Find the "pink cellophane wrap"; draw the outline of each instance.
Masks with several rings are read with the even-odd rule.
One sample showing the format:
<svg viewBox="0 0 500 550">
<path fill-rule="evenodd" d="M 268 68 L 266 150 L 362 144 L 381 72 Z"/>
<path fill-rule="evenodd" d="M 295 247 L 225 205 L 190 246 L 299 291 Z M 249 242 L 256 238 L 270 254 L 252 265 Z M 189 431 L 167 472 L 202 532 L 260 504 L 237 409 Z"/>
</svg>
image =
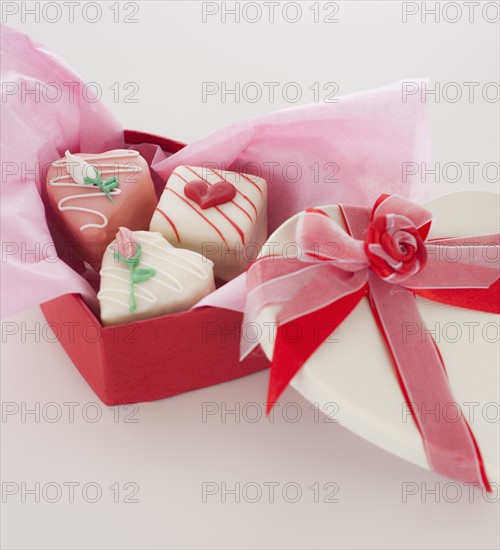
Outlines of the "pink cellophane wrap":
<svg viewBox="0 0 500 550">
<path fill-rule="evenodd" d="M 271 113 L 255 119 L 236 123 L 199 140 L 168 157 L 151 145 L 149 151 L 153 169 L 165 180 L 177 165 L 216 165 L 223 169 L 261 173 L 269 182 L 269 232 L 273 231 L 290 216 L 310 206 L 338 203 L 369 205 L 382 193 L 398 194 L 419 201 L 426 198 L 429 187 L 411 175 L 403 182 L 403 163 L 430 162 L 427 106 L 416 95 L 403 99 L 403 83 L 399 82 L 385 87 L 341 97 L 337 103 L 312 104 Z M 74 97 L 70 97 L 68 83 L 82 83 L 81 79 L 58 58 L 23 34 L 2 26 L 2 80 L 9 84 L 9 94 L 2 98 L 2 158 L 4 171 L 18 168 L 16 173 L 4 173 L 2 179 L 2 237 L 3 243 L 2 318 L 67 293 L 80 293 L 91 305 L 95 304 L 96 293 L 84 278 L 56 257 L 41 197 L 41 182 L 49 164 L 63 155 L 66 149 L 75 152 L 97 153 L 123 146 L 123 134 L 120 127 L 101 103 L 82 99 L 81 89 L 73 87 Z M 242 275 L 199 303 L 244 311 L 245 283 Z M 29 94 L 11 93 L 16 86 L 32 90 L 37 82 L 42 87 L 49 82 L 58 84 L 63 93 L 59 101 L 52 103 Z M 162 116 L 160 104 L 157 116 Z"/>
<path fill-rule="evenodd" d="M 96 153 L 123 146 L 123 131 L 101 102 L 85 100 L 80 87 L 84 85 L 83 81 L 57 57 L 25 35 L 2 25 L 1 40 L 1 66 L 2 88 L 1 120 L 2 193 L 1 208 L 2 259 L 1 314 L 4 317 L 68 293 L 81 293 L 91 304 L 96 302 L 95 292 L 87 281 L 64 262 L 58 259 L 54 249 L 41 196 L 42 180 L 50 163 L 62 157 L 66 149 L 76 152 Z M 62 95 L 56 102 L 49 101 L 59 91 Z M 40 94 L 29 93 L 38 89 Z M 43 88 L 50 83 L 50 88 Z"/>
</svg>

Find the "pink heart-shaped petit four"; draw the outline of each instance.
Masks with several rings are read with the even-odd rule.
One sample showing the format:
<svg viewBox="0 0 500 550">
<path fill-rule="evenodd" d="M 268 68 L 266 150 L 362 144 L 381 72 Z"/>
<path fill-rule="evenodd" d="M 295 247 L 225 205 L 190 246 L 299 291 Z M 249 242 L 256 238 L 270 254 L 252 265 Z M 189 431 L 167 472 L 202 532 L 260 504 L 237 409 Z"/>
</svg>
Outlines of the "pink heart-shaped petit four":
<svg viewBox="0 0 500 550">
<path fill-rule="evenodd" d="M 134 150 L 114 150 L 100 154 L 82 154 L 74 155 L 68 152 L 65 157 L 53 163 L 48 171 L 46 183 L 46 193 L 55 217 L 56 230 L 61 233 L 67 245 L 76 250 L 80 256 L 98 271 L 107 246 L 114 238 L 120 226 L 125 226 L 133 230 L 143 230 L 148 228 L 150 220 L 158 201 L 147 162 Z"/>
</svg>

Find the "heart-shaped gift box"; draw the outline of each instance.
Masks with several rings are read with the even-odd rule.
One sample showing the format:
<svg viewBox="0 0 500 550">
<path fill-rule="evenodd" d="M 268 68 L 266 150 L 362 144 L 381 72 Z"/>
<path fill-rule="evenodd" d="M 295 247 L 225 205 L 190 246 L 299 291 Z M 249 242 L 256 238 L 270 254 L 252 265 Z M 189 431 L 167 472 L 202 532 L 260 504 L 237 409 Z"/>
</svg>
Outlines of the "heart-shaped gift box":
<svg viewBox="0 0 500 550">
<path fill-rule="evenodd" d="M 263 352 L 259 349 L 238 365 L 242 313 L 215 307 L 203 307 L 193 310 L 114 326 L 104 327 L 79 294 L 67 294 L 40 305 L 49 324 L 57 328 L 54 332 L 76 367 L 98 396 L 107 406 L 160 399 L 238 378 L 266 368 L 270 365 Z M 183 144 L 164 138 L 134 131 L 125 131 L 126 144 L 132 146 L 146 143 L 158 146 L 168 155 L 183 149 Z M 155 178 L 156 191 L 159 197 L 164 187 L 163 180 Z"/>
<path fill-rule="evenodd" d="M 415 342 L 428 342 L 433 339 L 443 363 L 451 391 L 445 402 L 429 388 L 429 400 L 414 401 L 408 394 L 388 347 L 387 332 L 383 333 L 371 309 L 369 297 L 363 297 L 334 330 L 335 319 L 332 314 L 318 324 L 295 326 L 293 320 L 289 324 L 290 330 L 282 333 L 288 351 L 280 350 L 289 366 L 302 351 L 297 343 L 304 337 L 318 344 L 290 381 L 291 386 L 333 419 L 367 440 L 394 454 L 431 470 L 427 446 L 421 432 L 436 419 L 446 435 L 447 427 L 453 427 L 463 416 L 480 451 L 479 459 L 491 484 L 500 482 L 500 434 L 498 428 L 500 393 L 500 359 L 498 310 L 498 279 L 488 290 L 487 303 L 475 310 L 470 302 L 459 308 L 448 293 L 443 300 L 424 287 L 423 295 L 416 295 L 416 305 L 422 319 L 421 323 L 406 322 L 407 312 L 403 312 L 394 337 L 407 349 Z M 464 239 L 472 245 L 481 235 L 489 244 L 482 253 L 487 255 L 494 277 L 498 277 L 498 235 L 500 231 L 500 205 L 497 193 L 462 191 L 441 196 L 427 203 L 425 207 L 433 216 L 428 240 Z M 287 249 L 296 250 L 297 231 L 301 218 L 299 213 L 279 227 L 269 238 L 261 253 L 265 257 L 283 258 Z M 276 360 L 277 320 L 281 305 L 269 304 L 262 308 L 254 320 L 260 327 L 260 345 L 269 359 Z M 339 205 L 317 208 L 347 231 L 345 212 Z M 459 262 L 457 245 L 450 244 L 444 250 L 438 266 L 444 269 Z M 436 453 L 460 462 L 460 450 L 455 452 L 454 441 L 449 448 L 438 438 Z M 394 292 L 390 298 L 389 313 L 402 308 L 398 293 Z M 423 369 L 414 353 L 410 358 L 410 369 Z M 340 241 L 328 240 L 328 246 L 336 251 L 343 249 Z M 284 373 L 276 371 L 276 383 L 281 385 Z M 320 337 L 323 321 L 326 337 L 324 341 Z M 455 280 L 456 286 L 440 292 L 451 292 L 461 284 Z M 278 284 L 283 288 L 285 278 L 281 273 Z M 467 269 L 472 262 L 464 261 L 462 269 Z M 268 401 L 272 401 L 271 386 Z M 297 260 L 290 258 L 291 266 Z M 290 293 L 290 302 L 296 298 Z"/>
</svg>

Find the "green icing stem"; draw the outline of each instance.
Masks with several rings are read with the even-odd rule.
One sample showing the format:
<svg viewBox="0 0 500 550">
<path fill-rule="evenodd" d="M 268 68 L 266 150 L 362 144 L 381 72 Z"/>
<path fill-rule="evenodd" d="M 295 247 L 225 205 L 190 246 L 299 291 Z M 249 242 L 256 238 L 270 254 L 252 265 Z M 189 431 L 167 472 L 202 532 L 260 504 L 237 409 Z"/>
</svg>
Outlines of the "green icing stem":
<svg viewBox="0 0 500 550">
<path fill-rule="evenodd" d="M 134 256 L 130 258 L 125 258 L 116 250 L 114 254 L 115 259 L 129 266 L 130 270 L 130 299 L 129 312 L 133 313 L 136 309 L 135 284 L 146 281 L 157 274 L 154 268 L 149 268 L 139 267 L 140 260 L 142 252 L 142 247 L 140 243 L 137 243 L 137 250 Z"/>
<path fill-rule="evenodd" d="M 131 274 L 130 283 L 130 299 L 129 312 L 133 313 L 136 309 L 136 302 L 134 288 L 135 284 L 132 276 Z M 132 273 L 133 271 L 133 266 L 131 269 Z"/>
</svg>

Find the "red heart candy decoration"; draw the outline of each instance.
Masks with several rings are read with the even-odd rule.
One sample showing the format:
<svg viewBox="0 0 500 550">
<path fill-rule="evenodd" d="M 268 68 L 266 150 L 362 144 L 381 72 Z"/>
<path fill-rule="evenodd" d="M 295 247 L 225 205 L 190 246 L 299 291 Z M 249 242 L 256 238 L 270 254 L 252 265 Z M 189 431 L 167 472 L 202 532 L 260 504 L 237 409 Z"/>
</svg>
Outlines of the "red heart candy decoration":
<svg viewBox="0 0 500 550">
<path fill-rule="evenodd" d="M 210 185 L 206 182 L 201 180 L 194 180 L 186 184 L 184 190 L 185 196 L 194 201 L 203 209 L 204 209 L 223 204 L 232 200 L 236 194 L 236 190 L 233 184 L 227 181 L 219 181 Z"/>
</svg>

